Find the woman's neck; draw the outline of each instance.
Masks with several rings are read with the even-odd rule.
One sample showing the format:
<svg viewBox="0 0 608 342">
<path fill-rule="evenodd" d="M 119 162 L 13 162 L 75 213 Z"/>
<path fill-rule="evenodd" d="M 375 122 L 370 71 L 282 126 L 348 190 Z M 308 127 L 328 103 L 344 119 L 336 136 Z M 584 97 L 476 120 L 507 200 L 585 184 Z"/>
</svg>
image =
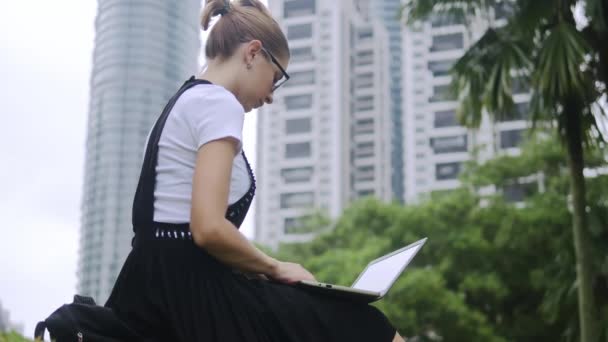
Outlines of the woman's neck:
<svg viewBox="0 0 608 342">
<path fill-rule="evenodd" d="M 238 97 L 238 87 L 236 86 L 237 82 L 235 82 L 234 75 L 234 67 L 231 67 L 228 62 L 219 63 L 215 61 L 209 61 L 207 68 L 203 72 L 199 74 L 199 79 L 204 79 L 212 83 L 223 87 L 230 91 L 236 96 Z"/>
</svg>

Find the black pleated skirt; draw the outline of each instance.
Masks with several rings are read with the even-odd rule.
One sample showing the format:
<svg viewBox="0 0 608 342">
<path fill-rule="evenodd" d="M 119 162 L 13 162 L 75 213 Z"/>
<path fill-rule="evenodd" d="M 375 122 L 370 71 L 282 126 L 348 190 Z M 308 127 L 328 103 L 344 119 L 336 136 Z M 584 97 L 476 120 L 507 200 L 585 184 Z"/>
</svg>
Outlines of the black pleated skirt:
<svg viewBox="0 0 608 342">
<path fill-rule="evenodd" d="M 106 306 L 112 308 L 123 321 L 147 340 L 162 341 L 185 341 L 226 342 L 236 341 L 293 342 L 354 341 L 391 342 L 395 334 L 395 330 L 384 315 L 374 306 L 313 294 L 291 286 L 247 277 L 232 270 L 195 245 L 192 240 L 178 235 L 166 238 L 137 233 L 134 246 L 120 273 Z"/>
</svg>

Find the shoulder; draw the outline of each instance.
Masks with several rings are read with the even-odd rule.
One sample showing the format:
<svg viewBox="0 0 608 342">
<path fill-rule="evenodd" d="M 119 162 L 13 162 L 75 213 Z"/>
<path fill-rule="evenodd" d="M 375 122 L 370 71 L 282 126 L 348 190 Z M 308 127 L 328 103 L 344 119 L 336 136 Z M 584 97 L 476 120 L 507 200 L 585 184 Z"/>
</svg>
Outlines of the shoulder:
<svg viewBox="0 0 608 342">
<path fill-rule="evenodd" d="M 244 124 L 244 110 L 242 106 L 231 92 L 220 86 L 208 84 L 203 84 L 192 87 L 182 94 L 176 105 L 177 120 L 182 120 L 194 139 L 197 147 L 197 149 L 208 142 L 224 138 L 232 138 L 238 142 L 238 151 L 241 147 L 242 135 L 242 131 Z"/>
<path fill-rule="evenodd" d="M 204 84 L 195 86 L 183 93 L 180 99 L 180 106 L 183 111 L 199 113 L 216 113 L 223 116 L 231 116 L 237 118 L 244 118 L 244 109 L 234 95 L 229 91 L 221 86 L 210 84 Z"/>
</svg>

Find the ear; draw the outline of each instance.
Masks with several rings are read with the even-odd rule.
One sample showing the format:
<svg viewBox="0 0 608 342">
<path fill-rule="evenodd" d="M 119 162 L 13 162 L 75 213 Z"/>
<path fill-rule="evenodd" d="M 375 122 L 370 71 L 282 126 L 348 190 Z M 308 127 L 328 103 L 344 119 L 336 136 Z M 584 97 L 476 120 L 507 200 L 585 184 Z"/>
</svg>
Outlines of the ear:
<svg viewBox="0 0 608 342">
<path fill-rule="evenodd" d="M 261 41 L 257 40 L 253 40 L 247 43 L 246 42 L 245 51 L 244 62 L 248 65 L 253 63 L 253 60 L 255 56 L 261 53 L 262 44 Z"/>
</svg>

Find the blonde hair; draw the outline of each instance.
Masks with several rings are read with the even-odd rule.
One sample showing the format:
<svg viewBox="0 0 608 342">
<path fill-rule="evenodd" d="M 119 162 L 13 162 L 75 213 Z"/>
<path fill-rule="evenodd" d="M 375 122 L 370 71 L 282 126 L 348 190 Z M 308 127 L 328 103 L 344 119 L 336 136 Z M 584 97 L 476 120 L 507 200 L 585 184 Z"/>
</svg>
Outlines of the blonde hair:
<svg viewBox="0 0 608 342">
<path fill-rule="evenodd" d="M 236 1 L 222 0 L 207 0 L 203 9 L 201 17 L 201 23 L 203 30 L 207 30 L 212 17 L 221 15 L 221 17 L 211 30 L 209 34 L 205 49 L 205 54 L 208 59 L 231 57 L 240 44 L 254 40 L 260 40 L 265 48 L 278 58 L 289 58 L 290 54 L 287 39 L 277 23 L 272 17 L 267 8 L 258 0 L 240 0 Z"/>
</svg>

